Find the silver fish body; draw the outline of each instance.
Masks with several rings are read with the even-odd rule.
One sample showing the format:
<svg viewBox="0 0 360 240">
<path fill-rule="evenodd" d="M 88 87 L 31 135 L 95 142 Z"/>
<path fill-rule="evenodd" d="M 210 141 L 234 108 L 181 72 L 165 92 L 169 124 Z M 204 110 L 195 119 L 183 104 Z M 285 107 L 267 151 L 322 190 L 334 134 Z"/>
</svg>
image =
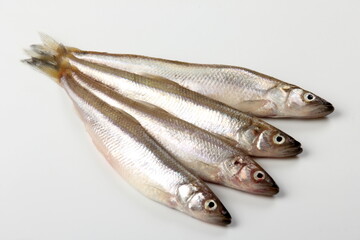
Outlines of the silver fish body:
<svg viewBox="0 0 360 240">
<path fill-rule="evenodd" d="M 230 223 L 231 219 L 230 215 L 218 198 L 215 195 L 203 182 L 192 174 L 180 164 L 151 137 L 135 119 L 126 113 L 112 107 L 95 96 L 85 89 L 79 86 L 69 74 L 65 73 L 61 78 L 60 83 L 64 88 L 72 100 L 94 143 L 100 151 L 114 168 L 123 178 L 140 192 L 149 198 L 194 217 L 204 221 L 216 224 L 225 225 Z M 33 61 L 29 61 L 30 64 L 35 65 Z"/>
<path fill-rule="evenodd" d="M 115 92 L 103 85 L 89 78 L 74 69 L 69 73 L 76 82 L 104 101 L 117 108 L 126 112 L 138 120 L 151 136 L 158 142 L 171 154 L 186 167 L 204 180 L 230 187 L 255 194 L 270 195 L 278 194 L 279 188 L 266 171 L 259 166 L 256 162 L 244 153 L 232 143 L 222 139 L 210 133 L 176 117 L 157 107 L 143 102 L 134 101 Z"/>
<path fill-rule="evenodd" d="M 288 118 L 314 118 L 323 117 L 334 111 L 334 107 L 330 103 L 316 95 L 295 85 L 287 83 L 266 75 L 245 68 L 223 65 L 197 64 L 182 62 L 136 55 L 118 54 L 112 54 L 96 52 L 84 51 L 73 49 L 73 53 L 77 58 L 91 62 L 106 65 L 115 68 L 127 71 L 150 76 L 158 76 L 169 79 L 189 89 L 224 103 L 236 109 L 261 117 Z"/>
<path fill-rule="evenodd" d="M 302 151 L 301 144 L 291 137 L 278 129 L 255 117 L 250 116 L 232 108 L 183 87 L 171 81 L 164 79 L 155 79 L 108 67 L 84 61 L 76 58 L 70 52 L 62 59 L 74 68 L 95 80 L 109 87 L 123 95 L 134 100 L 147 102 L 161 108 L 177 117 L 213 133 L 235 140 L 240 148 L 250 155 L 264 157 L 285 157 L 297 155 Z"/>
</svg>

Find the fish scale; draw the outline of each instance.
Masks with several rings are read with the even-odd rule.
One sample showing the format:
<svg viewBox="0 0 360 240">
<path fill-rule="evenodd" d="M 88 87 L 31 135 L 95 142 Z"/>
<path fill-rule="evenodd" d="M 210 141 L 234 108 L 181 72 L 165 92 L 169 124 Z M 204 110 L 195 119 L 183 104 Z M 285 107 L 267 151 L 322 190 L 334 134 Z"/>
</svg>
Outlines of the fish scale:
<svg viewBox="0 0 360 240">
<path fill-rule="evenodd" d="M 78 49 L 72 49 L 72 52 L 77 58 L 91 62 L 103 65 L 148 76 L 150 75 L 163 77 L 175 82 L 182 86 L 221 102 L 241 111 L 260 117 L 289 118 L 314 118 L 323 117 L 334 111 L 334 107 L 330 103 L 316 95 L 295 85 L 287 83 L 258 72 L 244 68 L 224 65 L 206 64 L 196 64 L 137 55 L 123 54 L 114 54 L 86 51 L 82 51 Z M 311 99 L 306 99 L 308 95 L 311 95 Z M 285 91 L 291 87 L 291 91 Z"/>
<path fill-rule="evenodd" d="M 70 75 L 66 74 L 61 79 L 61 84 L 64 88 L 72 100 L 76 108 L 95 144 L 99 150 L 119 173 L 123 178 L 143 194 L 149 198 L 173 208 L 177 209 L 201 220 L 222 225 L 230 223 L 231 217 L 220 201 L 215 195 L 202 181 L 192 174 L 181 165 L 152 138 L 134 118 L 124 112 L 117 110 L 90 93 L 90 92 L 75 83 L 75 81 Z M 216 204 L 217 208 L 211 211 L 205 209 L 204 200 L 209 200 Z M 200 201 L 192 198 L 200 195 L 204 198 Z M 191 204 L 195 204 L 197 209 L 193 209 Z M 184 195 L 184 188 L 189 190 Z"/>
<path fill-rule="evenodd" d="M 148 132 L 157 141 L 180 162 L 194 173 L 199 176 L 204 180 L 213 182 L 247 192 L 266 195 L 273 195 L 277 193 L 279 189 L 273 180 L 257 163 L 235 146 L 235 142 L 228 142 L 210 133 L 176 117 L 153 105 L 142 102 L 134 101 L 115 92 L 74 69 L 70 73 L 77 83 L 105 102 L 118 109 L 125 111 L 136 119 Z M 256 179 L 255 173 L 262 173 L 262 179 Z M 233 164 L 234 160 L 237 164 Z M 223 166 L 230 166 L 226 168 Z"/>
<path fill-rule="evenodd" d="M 177 117 L 213 133 L 225 136 L 238 142 L 238 146 L 250 155 L 268 157 L 285 157 L 297 155 L 302 151 L 300 143 L 285 133 L 265 122 L 257 118 L 248 115 L 183 87 L 166 79 L 155 79 L 108 67 L 103 65 L 99 65 L 76 58 L 70 51 L 61 58 L 78 71 L 111 88 L 121 94 L 134 100 L 138 100 L 150 103 L 163 109 Z M 275 136 L 280 136 L 284 140 L 279 143 L 275 141 Z"/>
</svg>

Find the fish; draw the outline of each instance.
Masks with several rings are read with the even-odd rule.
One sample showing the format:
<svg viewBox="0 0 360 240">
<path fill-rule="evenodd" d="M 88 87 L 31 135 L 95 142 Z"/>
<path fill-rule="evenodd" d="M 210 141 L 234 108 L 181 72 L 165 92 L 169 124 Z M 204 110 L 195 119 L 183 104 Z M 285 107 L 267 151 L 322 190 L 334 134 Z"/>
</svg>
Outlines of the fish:
<svg viewBox="0 0 360 240">
<path fill-rule="evenodd" d="M 280 80 L 275 78 L 249 69 L 235 66 L 210 64 L 198 64 L 169 60 L 138 55 L 124 54 L 111 54 L 102 52 L 86 51 L 73 48 L 69 50 L 76 58 L 90 62 L 105 65 L 110 67 L 151 77 L 155 79 L 159 77 L 166 78 L 179 84 L 184 87 L 230 106 L 243 112 L 249 113 L 257 117 L 274 118 L 319 118 L 327 116 L 334 111 L 333 105 L 324 99 L 313 93 L 298 86 Z"/>
<path fill-rule="evenodd" d="M 42 36 L 44 45 L 32 45 L 33 57 L 37 55 L 49 61 L 58 62 L 57 66 L 65 69 L 70 67 L 75 68 L 80 72 L 105 85 L 128 98 L 149 103 L 161 108 L 173 115 L 198 127 L 208 131 L 236 141 L 238 147 L 251 156 L 264 157 L 287 157 L 294 156 L 302 152 L 301 144 L 292 137 L 275 127 L 256 117 L 248 115 L 219 102 L 183 87 L 178 84 L 167 79 L 161 78 L 155 79 L 114 68 L 89 62 L 76 58 L 69 49 L 46 36 Z"/>
<path fill-rule="evenodd" d="M 79 86 L 80 85 L 105 102 L 118 109 L 124 111 L 135 118 L 159 144 L 180 162 L 185 167 L 205 181 L 214 183 L 250 193 L 272 196 L 279 192 L 279 187 L 267 172 L 249 156 L 237 147 L 233 142 L 225 141 L 221 138 L 178 118 L 172 115 L 160 108 L 144 102 L 135 101 L 125 97 L 113 91 L 109 88 L 74 69 L 70 69 L 69 73 Z"/>
<path fill-rule="evenodd" d="M 125 112 L 115 108 L 100 99 L 84 88 L 77 84 L 68 70 L 54 71 L 62 69 L 52 62 L 42 59 L 31 58 L 23 61 L 56 78 L 58 82 L 65 90 L 71 99 L 93 142 L 97 148 L 116 171 L 131 185 L 146 197 L 187 214 L 193 217 L 206 222 L 221 225 L 231 224 L 231 216 L 219 199 L 203 181 L 191 173 L 183 166 L 149 135 L 137 120 Z"/>
</svg>

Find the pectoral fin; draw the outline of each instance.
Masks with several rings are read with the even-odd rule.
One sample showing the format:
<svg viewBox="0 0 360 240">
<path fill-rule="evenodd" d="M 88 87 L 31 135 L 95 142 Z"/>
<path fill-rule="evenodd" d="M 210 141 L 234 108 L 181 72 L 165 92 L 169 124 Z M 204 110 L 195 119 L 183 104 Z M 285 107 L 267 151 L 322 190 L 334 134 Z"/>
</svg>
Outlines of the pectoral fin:
<svg viewBox="0 0 360 240">
<path fill-rule="evenodd" d="M 276 115 L 276 111 L 275 113 L 276 108 L 275 104 L 268 100 L 251 100 L 247 101 L 244 101 L 237 105 L 237 109 L 238 109 L 244 112 L 260 117 L 271 117 Z"/>
</svg>

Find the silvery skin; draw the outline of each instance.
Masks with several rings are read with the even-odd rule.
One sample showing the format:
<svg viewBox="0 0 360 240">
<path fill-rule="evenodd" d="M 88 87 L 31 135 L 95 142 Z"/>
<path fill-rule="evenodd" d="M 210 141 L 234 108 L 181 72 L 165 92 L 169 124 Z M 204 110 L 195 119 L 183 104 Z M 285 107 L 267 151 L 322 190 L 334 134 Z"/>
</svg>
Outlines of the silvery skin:
<svg viewBox="0 0 360 240">
<path fill-rule="evenodd" d="M 182 164 L 205 181 L 211 182 L 255 194 L 272 195 L 278 193 L 279 189 L 273 179 L 249 156 L 236 147 L 233 142 L 225 141 L 221 138 L 178 118 L 155 106 L 147 103 L 134 101 L 115 92 L 103 85 L 87 77 L 73 69 L 70 74 L 75 81 L 105 102 L 118 109 L 126 112 L 135 118 L 147 131 L 153 138 L 157 141 L 173 156 Z"/>
<path fill-rule="evenodd" d="M 74 56 L 83 60 L 155 78 L 158 77 L 166 78 L 184 87 L 218 101 L 226 104 L 236 109 L 259 117 L 282 118 L 318 118 L 326 116 L 334 111 L 333 105 L 327 101 L 313 93 L 297 86 L 249 69 L 233 66 L 209 64 L 196 64 L 137 55 L 123 54 L 111 54 L 98 52 L 84 51 L 76 49 L 72 49 Z"/>
</svg>

